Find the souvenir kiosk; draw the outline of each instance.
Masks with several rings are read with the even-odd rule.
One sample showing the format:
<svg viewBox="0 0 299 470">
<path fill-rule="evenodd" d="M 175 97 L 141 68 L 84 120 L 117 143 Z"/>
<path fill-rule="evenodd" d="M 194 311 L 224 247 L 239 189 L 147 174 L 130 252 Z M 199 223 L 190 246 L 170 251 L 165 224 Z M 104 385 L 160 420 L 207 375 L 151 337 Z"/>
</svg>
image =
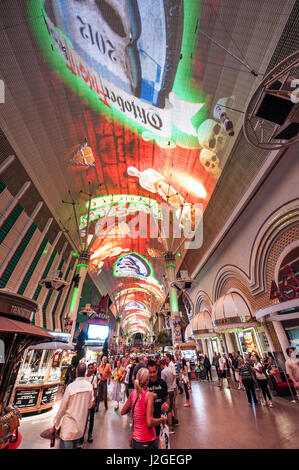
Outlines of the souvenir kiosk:
<svg viewBox="0 0 299 470">
<path fill-rule="evenodd" d="M 18 371 L 24 351 L 31 345 L 39 342 L 52 340 L 52 336 L 47 332 L 42 329 L 31 324 L 33 316 L 38 309 L 38 304 L 33 300 L 13 293 L 5 289 L 0 289 L 0 448 L 10 446 L 12 442 L 17 442 L 19 438 L 18 430 L 20 414 L 18 408 L 9 405 Z"/>
<path fill-rule="evenodd" d="M 56 401 L 59 386 L 63 384 L 66 368 L 69 364 L 64 364 L 66 355 L 71 361 L 71 353 L 74 349 L 73 345 L 55 341 L 47 343 L 43 343 L 30 346 L 25 353 L 16 381 L 11 403 L 13 406 L 17 407 L 22 414 L 27 413 L 39 412 L 43 410 L 52 408 Z"/>
</svg>

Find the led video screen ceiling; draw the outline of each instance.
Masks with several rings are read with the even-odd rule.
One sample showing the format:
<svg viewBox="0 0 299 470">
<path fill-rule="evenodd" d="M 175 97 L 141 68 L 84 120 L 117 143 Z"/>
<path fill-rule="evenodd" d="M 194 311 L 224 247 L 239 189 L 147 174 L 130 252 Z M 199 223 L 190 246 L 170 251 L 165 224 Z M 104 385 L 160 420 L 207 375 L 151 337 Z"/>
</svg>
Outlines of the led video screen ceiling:
<svg viewBox="0 0 299 470">
<path fill-rule="evenodd" d="M 26 84 L 21 96 L 14 77 L 14 66 L 6 68 L 14 98 L 24 103 L 19 109 L 38 151 L 31 174 L 42 194 L 48 192 L 46 178 L 57 184 L 49 202 L 54 213 L 68 192 L 59 185 L 62 180 L 73 195 L 79 195 L 78 214 L 80 235 L 85 238 L 89 213 L 92 230 L 88 238 L 92 240 L 90 273 L 97 285 L 105 288 L 113 300 L 111 310 L 122 317 L 124 327 L 131 334 L 149 332 L 152 314 L 158 310 L 165 300 L 165 284 L 162 277 L 165 272 L 164 254 L 167 250 L 160 233 L 150 237 L 148 215 L 152 215 L 158 226 L 164 217 L 159 205 L 167 203 L 181 224 L 188 219 L 193 223 L 191 206 L 201 204 L 204 211 L 217 184 L 236 137 L 227 135 L 220 121 L 220 112 L 226 111 L 233 121 L 236 135 L 243 117 L 232 109 L 245 106 L 254 78 L 248 69 L 223 49 L 235 47 L 234 54 L 246 53 L 256 24 L 253 18 L 244 33 L 242 2 L 231 2 L 235 16 L 218 1 L 173 0 L 27 0 L 19 5 L 19 38 L 13 38 L 13 31 L 7 30 Z M 267 48 L 273 35 L 268 24 L 259 33 L 268 37 L 262 48 Z M 255 66 L 259 67 L 265 59 L 256 45 Z M 93 193 L 90 210 L 87 195 L 90 182 Z M 21 55 L 22 44 L 31 49 L 30 53 Z M 112 216 L 116 223 L 98 226 Z M 253 14 L 259 18 L 259 8 L 266 8 L 262 1 Z M 14 18 L 6 12 L 7 26 Z M 14 136 L 20 147 L 22 137 Z M 136 236 L 137 228 L 146 234 Z M 26 101 L 28 92 L 33 102 Z M 138 215 L 138 227 L 133 223 Z"/>
</svg>

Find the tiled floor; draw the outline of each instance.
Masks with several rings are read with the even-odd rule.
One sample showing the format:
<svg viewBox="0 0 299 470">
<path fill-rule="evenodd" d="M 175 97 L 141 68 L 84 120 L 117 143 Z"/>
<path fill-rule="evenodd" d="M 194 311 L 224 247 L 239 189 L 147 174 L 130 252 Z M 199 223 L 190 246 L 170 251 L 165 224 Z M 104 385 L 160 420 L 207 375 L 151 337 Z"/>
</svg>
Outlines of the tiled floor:
<svg viewBox="0 0 299 470">
<path fill-rule="evenodd" d="M 177 449 L 299 449 L 299 402 L 295 403 L 279 398 L 274 398 L 274 408 L 263 406 L 252 407 L 248 405 L 245 392 L 234 389 L 219 390 L 216 382 L 212 383 L 192 381 L 191 408 L 184 408 L 184 395 L 177 396 L 179 426 L 175 426 L 175 434 L 171 436 L 171 448 Z M 102 402 L 99 410 L 96 414 L 92 444 L 84 443 L 83 447 L 87 449 L 128 449 L 128 442 L 130 433 L 129 416 L 120 416 L 120 412 L 114 410 L 113 403 L 109 402 L 109 408 L 106 412 Z M 23 439 L 20 448 L 27 449 L 34 449 L 49 448 L 49 441 L 40 437 L 40 433 L 51 426 L 53 418 L 60 403 L 57 403 L 52 411 L 22 419 L 20 430 Z"/>
</svg>

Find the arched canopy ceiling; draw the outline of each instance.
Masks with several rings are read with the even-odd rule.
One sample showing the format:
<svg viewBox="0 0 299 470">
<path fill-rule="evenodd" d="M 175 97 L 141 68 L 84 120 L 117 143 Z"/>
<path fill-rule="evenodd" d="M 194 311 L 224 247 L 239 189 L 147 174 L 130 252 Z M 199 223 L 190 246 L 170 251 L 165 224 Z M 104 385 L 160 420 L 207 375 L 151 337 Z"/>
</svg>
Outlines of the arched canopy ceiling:
<svg viewBox="0 0 299 470">
<path fill-rule="evenodd" d="M 89 241 L 92 251 L 90 273 L 102 293 L 108 292 L 113 302 L 111 309 L 115 316 L 120 316 L 129 334 L 150 331 L 150 317 L 163 303 L 166 295 L 163 284 L 165 244 L 159 235 L 149 235 L 149 213 L 159 225 L 162 217 L 158 204 L 167 202 L 181 223 L 189 216 L 176 211 L 180 208 L 188 209 L 191 204 L 201 204 L 204 211 L 216 186 L 241 126 L 244 107 L 267 67 L 294 2 L 234 0 L 87 0 L 1 0 L 0 5 L 0 28 L 1 76 L 5 84 L 5 103 L 1 105 L 0 123 L 16 153 L 57 220 L 67 231 L 75 249 L 80 250 L 79 238 Z M 235 130 L 234 136 L 228 137 L 221 123 L 217 105 L 230 116 Z M 61 201 L 75 201 L 78 214 L 79 237 L 71 206 Z M 92 201 L 89 212 L 88 197 L 92 192 Z M 87 227 L 88 211 L 92 224 Z M 136 236 L 137 227 L 145 232 Z M 186 251 L 182 245 L 181 262 Z M 173 246 L 179 246 L 179 237 Z"/>
</svg>

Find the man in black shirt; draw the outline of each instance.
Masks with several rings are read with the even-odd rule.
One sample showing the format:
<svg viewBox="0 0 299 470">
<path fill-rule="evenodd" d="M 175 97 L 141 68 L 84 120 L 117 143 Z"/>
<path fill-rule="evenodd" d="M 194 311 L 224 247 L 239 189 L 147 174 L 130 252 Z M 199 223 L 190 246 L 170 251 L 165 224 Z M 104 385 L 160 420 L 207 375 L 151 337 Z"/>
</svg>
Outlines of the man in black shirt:
<svg viewBox="0 0 299 470">
<path fill-rule="evenodd" d="M 153 418 L 160 418 L 162 413 L 167 413 L 169 406 L 169 400 L 167 386 L 166 382 L 162 379 L 158 377 L 158 367 L 154 361 L 149 361 L 148 364 L 149 375 L 149 379 L 148 390 L 153 393 L 154 397 L 154 409 Z M 156 434 L 158 438 L 160 431 L 160 425 L 156 427 Z"/>
<path fill-rule="evenodd" d="M 138 371 L 142 368 L 147 368 L 147 359 L 145 356 L 141 355 L 140 354 L 139 359 L 138 363 L 135 366 L 132 374 L 132 378 L 133 384 L 134 384 Z"/>
</svg>

